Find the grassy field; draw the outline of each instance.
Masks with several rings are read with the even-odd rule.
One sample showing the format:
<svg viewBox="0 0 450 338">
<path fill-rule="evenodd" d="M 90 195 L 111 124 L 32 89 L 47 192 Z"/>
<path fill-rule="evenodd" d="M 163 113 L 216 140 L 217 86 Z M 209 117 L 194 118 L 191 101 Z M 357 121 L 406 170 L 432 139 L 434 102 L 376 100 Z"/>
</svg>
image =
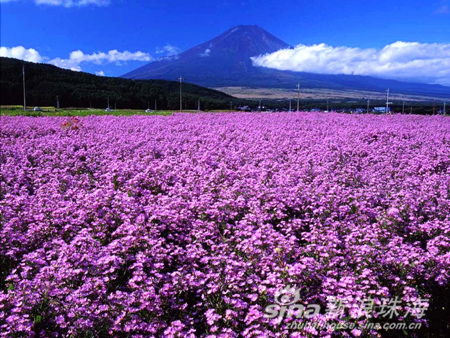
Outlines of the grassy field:
<svg viewBox="0 0 450 338">
<path fill-rule="evenodd" d="M 23 110 L 22 106 L 0 106 L 0 116 L 29 116 L 34 117 L 55 116 L 78 116 L 82 117 L 95 115 L 100 116 L 104 115 L 121 116 L 146 115 L 150 116 L 157 115 L 167 116 L 180 112 L 177 110 L 166 110 L 146 112 L 144 110 L 130 109 L 121 109 L 106 111 L 104 109 L 86 108 L 71 108 L 57 109 L 53 107 L 40 107 L 43 111 L 34 111 L 32 107 L 27 107 L 26 111 Z M 414 107 L 413 114 L 425 115 L 429 115 L 433 114 L 433 106 L 424 106 L 416 105 Z M 236 112 L 236 110 L 215 110 L 201 111 L 201 113 L 217 113 Z M 300 108 L 308 111 L 313 107 L 317 107 L 310 103 L 306 104 L 302 101 L 303 107 Z M 393 111 L 397 113 L 401 112 L 401 107 L 393 106 Z M 183 110 L 183 113 L 198 113 L 198 110 Z M 351 103 L 346 106 L 342 104 L 346 109 L 352 108 Z M 322 109 L 325 111 L 326 103 L 322 105 Z M 435 107 L 436 113 L 439 113 L 439 107 Z M 406 107 L 405 112 L 409 113 L 409 107 Z M 333 106 L 333 102 L 330 102 L 330 106 Z M 336 108 L 335 103 L 332 109 Z"/>
<path fill-rule="evenodd" d="M 347 99 L 356 100 L 377 100 L 386 101 L 386 91 L 379 92 L 359 90 L 342 90 L 332 89 L 310 88 L 303 88 L 300 92 L 300 100 L 343 100 Z M 216 87 L 215 89 L 235 97 L 237 98 L 259 100 L 257 99 L 270 100 L 288 100 L 290 99 L 295 100 L 297 97 L 297 92 L 295 88 L 290 89 L 284 88 L 259 88 L 237 87 Z M 438 102 L 445 101 L 445 99 L 432 96 L 400 94 L 395 92 L 390 94 L 390 99 L 399 102 L 427 102 L 432 103 L 433 101 Z"/>
<path fill-rule="evenodd" d="M 27 107 L 27 111 L 24 111 L 22 106 L 0 106 L 0 116 L 30 116 L 34 117 L 51 116 L 77 116 L 106 115 L 121 116 L 144 115 L 160 115 L 167 116 L 179 112 L 178 110 L 166 110 L 146 112 L 144 110 L 130 109 L 121 109 L 106 111 L 104 109 L 88 108 L 67 108 L 57 109 L 54 107 L 40 107 L 43 111 L 33 111 L 34 107 Z M 207 112 L 227 112 L 231 110 L 210 110 Z M 197 110 L 183 110 L 184 113 L 197 113 Z"/>
<path fill-rule="evenodd" d="M 22 106 L 0 106 L 0 115 L 5 116 L 33 116 L 37 117 L 44 116 L 79 116 L 102 115 L 127 116 L 136 115 L 170 115 L 174 113 L 174 111 L 156 111 L 146 112 L 142 110 L 122 109 L 107 111 L 103 109 L 81 109 L 73 108 L 61 109 L 57 109 L 53 107 L 41 107 L 42 111 L 34 111 L 32 107 L 28 107 L 26 111 L 24 111 Z"/>
</svg>

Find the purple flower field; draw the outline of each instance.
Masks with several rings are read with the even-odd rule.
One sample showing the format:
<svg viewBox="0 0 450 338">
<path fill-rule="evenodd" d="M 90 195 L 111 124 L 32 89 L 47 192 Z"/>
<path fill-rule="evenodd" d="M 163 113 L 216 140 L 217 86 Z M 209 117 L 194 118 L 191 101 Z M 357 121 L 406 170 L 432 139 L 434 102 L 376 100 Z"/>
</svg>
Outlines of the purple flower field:
<svg viewBox="0 0 450 338">
<path fill-rule="evenodd" d="M 431 336 L 445 333 L 449 324 L 450 236 L 450 118 L 438 116 L 388 116 L 309 113 L 237 114 L 177 114 L 167 117 L 157 116 L 62 118 L 1 117 L 0 125 L 1 169 L 0 216 L 0 336 L 88 337 L 117 336 L 150 337 L 218 336 L 225 337 L 406 336 Z M 277 304 L 277 291 L 287 286 L 298 288 L 298 304 L 319 304 L 321 313 L 312 319 L 292 313 L 268 319 L 267 305 Z M 369 323 L 421 323 L 419 331 L 397 331 L 363 327 Z M 313 320 L 324 325 L 294 331 L 288 324 L 295 320 L 298 324 Z M 395 317 L 384 316 L 380 310 L 387 300 L 395 300 Z M 341 313 L 330 311 L 330 299 L 344 303 Z M 377 307 L 361 312 L 361 302 L 370 299 Z M 326 323 L 341 324 L 343 328 L 326 327 Z"/>
</svg>

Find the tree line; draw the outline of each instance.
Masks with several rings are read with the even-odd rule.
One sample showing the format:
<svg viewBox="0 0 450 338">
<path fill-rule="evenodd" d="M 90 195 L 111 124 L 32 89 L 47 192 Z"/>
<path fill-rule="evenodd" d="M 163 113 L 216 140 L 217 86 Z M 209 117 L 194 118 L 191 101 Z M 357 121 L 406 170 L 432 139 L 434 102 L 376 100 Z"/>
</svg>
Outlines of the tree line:
<svg viewBox="0 0 450 338">
<path fill-rule="evenodd" d="M 0 105 L 18 105 L 23 104 L 22 67 L 25 67 L 26 100 L 28 106 L 56 106 L 56 98 L 58 97 L 61 107 L 81 107 L 106 108 L 109 100 L 110 107 L 137 109 L 154 109 L 156 100 L 157 110 L 171 110 L 180 109 L 179 82 L 160 80 L 132 80 L 119 78 L 98 76 L 92 74 L 67 70 L 46 64 L 32 63 L 10 58 L 0 57 L 0 84 L 1 92 Z M 187 83 L 182 84 L 183 109 L 196 109 L 199 99 L 202 110 L 229 109 L 231 100 L 234 106 L 250 104 L 250 101 L 236 98 L 221 92 L 196 85 Z"/>
</svg>

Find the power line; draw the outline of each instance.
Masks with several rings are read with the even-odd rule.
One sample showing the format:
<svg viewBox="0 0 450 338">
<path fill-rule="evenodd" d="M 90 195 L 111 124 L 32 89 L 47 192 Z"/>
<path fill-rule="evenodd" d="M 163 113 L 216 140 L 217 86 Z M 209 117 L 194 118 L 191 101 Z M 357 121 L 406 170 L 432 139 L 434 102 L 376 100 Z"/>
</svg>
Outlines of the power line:
<svg viewBox="0 0 450 338">
<path fill-rule="evenodd" d="M 180 76 L 178 79 L 180 83 L 180 112 L 182 112 L 182 82 L 184 79 Z"/>
<path fill-rule="evenodd" d="M 388 88 L 386 92 L 387 92 L 386 108 L 386 113 L 389 113 L 390 112 L 389 107 L 390 102 L 389 101 L 389 90 Z"/>
<path fill-rule="evenodd" d="M 26 100 L 25 83 L 25 67 L 23 66 L 23 94 L 23 98 L 24 102 L 23 106 L 23 110 L 26 111 Z"/>
</svg>

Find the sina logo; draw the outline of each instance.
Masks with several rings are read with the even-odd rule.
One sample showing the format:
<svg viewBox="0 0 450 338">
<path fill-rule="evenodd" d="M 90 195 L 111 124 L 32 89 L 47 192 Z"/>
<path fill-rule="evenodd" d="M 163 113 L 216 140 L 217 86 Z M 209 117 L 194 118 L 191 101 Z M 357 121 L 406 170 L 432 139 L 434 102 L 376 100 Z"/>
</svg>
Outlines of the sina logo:
<svg viewBox="0 0 450 338">
<path fill-rule="evenodd" d="M 275 301 L 278 305 L 283 306 L 285 306 L 293 304 L 298 302 L 300 298 L 300 288 L 297 289 L 288 285 L 284 288 L 276 290 L 275 297 Z"/>
<path fill-rule="evenodd" d="M 265 318 L 273 319 L 277 317 L 282 319 L 285 318 L 290 318 L 294 317 L 298 318 L 312 318 L 320 313 L 320 306 L 316 304 L 310 304 L 306 307 L 298 301 L 300 301 L 300 288 L 291 287 L 288 285 L 285 287 L 277 290 L 274 297 L 275 304 L 268 305 L 265 309 Z"/>
</svg>

